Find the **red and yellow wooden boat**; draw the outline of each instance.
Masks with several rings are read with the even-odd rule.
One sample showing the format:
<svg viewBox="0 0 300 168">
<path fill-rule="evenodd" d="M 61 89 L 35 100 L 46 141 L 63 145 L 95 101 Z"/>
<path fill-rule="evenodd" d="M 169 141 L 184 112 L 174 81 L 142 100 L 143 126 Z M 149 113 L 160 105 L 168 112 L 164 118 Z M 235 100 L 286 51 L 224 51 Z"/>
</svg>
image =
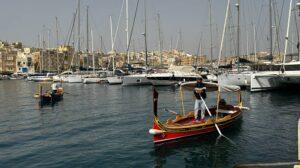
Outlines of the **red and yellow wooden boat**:
<svg viewBox="0 0 300 168">
<path fill-rule="evenodd" d="M 153 110 L 154 114 L 153 127 L 149 131 L 150 134 L 153 135 L 153 139 L 154 143 L 159 143 L 178 139 L 188 137 L 209 133 L 217 131 L 217 127 L 221 130 L 228 127 L 234 123 L 242 117 L 242 111 L 246 108 L 242 106 L 240 87 L 236 86 L 221 86 L 217 84 L 213 83 L 204 83 L 206 87 L 207 92 L 217 92 L 216 101 L 216 105 L 212 107 L 208 108 L 211 114 L 211 117 L 206 109 L 205 122 L 194 122 L 194 111 L 184 113 L 183 96 L 183 91 L 193 91 L 197 82 L 188 82 L 180 86 L 180 89 L 182 101 L 182 114 L 176 114 L 176 117 L 174 119 L 170 118 L 165 122 L 161 122 L 157 114 L 158 94 L 154 87 L 153 92 Z M 236 105 L 227 104 L 221 95 L 229 93 L 229 92 L 238 98 L 235 99 Z"/>
</svg>

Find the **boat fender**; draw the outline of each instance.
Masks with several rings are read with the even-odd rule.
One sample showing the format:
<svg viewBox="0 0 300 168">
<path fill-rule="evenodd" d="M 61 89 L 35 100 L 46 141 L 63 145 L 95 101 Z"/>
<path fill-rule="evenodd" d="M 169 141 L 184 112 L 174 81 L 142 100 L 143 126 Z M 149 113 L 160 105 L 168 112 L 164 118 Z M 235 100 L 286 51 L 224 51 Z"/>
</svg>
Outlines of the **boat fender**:
<svg viewBox="0 0 300 168">
<path fill-rule="evenodd" d="M 149 129 L 149 133 L 152 135 L 155 135 L 162 134 L 166 131 L 155 129 Z"/>
</svg>

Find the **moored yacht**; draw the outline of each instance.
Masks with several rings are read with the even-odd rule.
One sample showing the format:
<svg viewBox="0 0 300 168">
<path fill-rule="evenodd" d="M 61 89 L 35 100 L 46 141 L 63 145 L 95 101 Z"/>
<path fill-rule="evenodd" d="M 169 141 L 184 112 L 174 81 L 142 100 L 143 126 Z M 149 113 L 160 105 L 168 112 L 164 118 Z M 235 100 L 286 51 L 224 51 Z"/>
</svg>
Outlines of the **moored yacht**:
<svg viewBox="0 0 300 168">
<path fill-rule="evenodd" d="M 29 74 L 27 78 L 28 81 L 43 82 L 47 81 L 51 81 L 54 79 L 52 79 L 55 74 L 53 73 L 45 73 L 47 74 L 42 73 L 39 73 L 35 74 Z"/>
<path fill-rule="evenodd" d="M 81 83 L 83 79 L 84 75 L 82 72 L 75 72 L 69 71 L 65 71 L 60 74 L 53 77 L 53 81 L 55 82 L 59 82 L 74 83 Z"/>
<path fill-rule="evenodd" d="M 254 71 L 251 71 L 248 66 L 245 66 L 241 71 L 235 70 L 230 71 L 223 73 L 219 75 L 218 76 L 218 83 L 222 85 L 234 85 L 242 87 L 249 87 L 251 83 L 251 75 L 254 74 Z M 239 68 L 241 68 L 240 66 Z"/>
<path fill-rule="evenodd" d="M 119 69 L 115 69 L 114 72 L 115 73 L 111 76 L 109 76 L 108 75 L 107 80 L 110 85 L 115 85 L 124 83 L 123 82 L 123 78 L 125 74 L 125 73 L 124 71 Z"/>
<path fill-rule="evenodd" d="M 150 80 L 147 79 L 147 74 L 135 74 L 131 75 L 125 76 L 123 77 L 123 81 L 122 85 L 150 85 L 152 84 Z"/>
<path fill-rule="evenodd" d="M 107 77 L 110 76 L 111 72 L 110 74 L 108 71 L 100 71 L 94 74 L 89 75 L 83 78 L 82 81 L 85 84 L 100 83 L 106 83 L 107 81 Z"/>
<path fill-rule="evenodd" d="M 53 76 L 53 82 L 68 82 L 68 77 L 74 73 L 71 71 L 65 71 L 61 73 L 61 74 Z"/>
<path fill-rule="evenodd" d="M 196 81 L 197 78 L 201 77 L 201 75 L 196 73 L 194 68 L 191 66 L 172 66 L 166 71 L 168 72 L 158 73 L 147 74 L 147 79 L 155 86 L 165 86 L 172 85 L 183 82 L 192 81 Z"/>
<path fill-rule="evenodd" d="M 251 75 L 251 85 L 250 89 L 252 92 L 259 91 L 263 91 L 268 90 L 277 89 L 281 87 L 285 87 L 289 86 L 298 87 L 300 86 L 300 61 L 296 61 L 298 62 L 293 62 L 281 64 L 274 65 L 273 67 L 273 71 L 266 71 L 258 72 L 254 74 Z"/>
</svg>

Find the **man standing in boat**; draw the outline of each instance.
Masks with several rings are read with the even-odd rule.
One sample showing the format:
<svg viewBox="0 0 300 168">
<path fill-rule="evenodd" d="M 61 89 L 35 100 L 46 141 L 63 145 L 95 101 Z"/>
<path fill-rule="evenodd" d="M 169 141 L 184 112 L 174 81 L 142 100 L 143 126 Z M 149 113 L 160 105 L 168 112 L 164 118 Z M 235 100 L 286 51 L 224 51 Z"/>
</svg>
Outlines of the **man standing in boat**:
<svg viewBox="0 0 300 168">
<path fill-rule="evenodd" d="M 205 104 L 204 100 L 206 97 L 206 88 L 203 82 L 203 80 L 202 78 L 198 78 L 197 81 L 195 89 L 194 88 L 195 101 L 194 111 L 195 121 L 198 122 L 200 121 L 201 123 L 205 122 L 205 118 L 204 120 L 205 114 Z M 199 118 L 199 110 L 201 110 L 201 115 Z M 202 96 L 202 100 L 201 98 Z"/>
</svg>

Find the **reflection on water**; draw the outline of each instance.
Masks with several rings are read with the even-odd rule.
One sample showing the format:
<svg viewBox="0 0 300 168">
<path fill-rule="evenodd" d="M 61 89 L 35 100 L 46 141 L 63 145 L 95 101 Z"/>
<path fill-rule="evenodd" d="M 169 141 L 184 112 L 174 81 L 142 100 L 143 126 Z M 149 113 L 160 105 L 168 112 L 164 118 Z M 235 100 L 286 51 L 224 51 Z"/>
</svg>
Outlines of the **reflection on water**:
<svg viewBox="0 0 300 168">
<path fill-rule="evenodd" d="M 230 138 L 234 144 L 223 138 L 217 142 L 218 133 L 195 137 L 158 146 L 152 144 L 152 137 L 148 134 L 148 130 L 152 125 L 152 86 L 132 87 L 98 85 L 64 84 L 65 91 L 69 93 L 64 95 L 64 100 L 54 105 L 39 109 L 33 95 L 36 88 L 36 83 L 21 81 L 0 81 L 0 167 L 231 167 L 238 163 L 266 162 L 295 160 L 297 156 L 296 146 L 297 122 L 299 115 L 300 101 L 299 92 L 280 91 L 256 93 L 243 92 L 244 105 L 251 108 L 243 114 L 242 120 L 233 127 L 223 131 L 223 134 Z M 174 115 L 166 112 L 162 109 L 167 108 L 179 112 L 181 111 L 178 88 L 159 87 L 159 116 L 166 118 Z M 186 111 L 193 109 L 192 94 L 185 93 L 185 107 Z M 208 105 L 213 105 L 214 95 L 208 94 Z"/>
<path fill-rule="evenodd" d="M 156 167 L 160 167 L 163 165 L 170 165 L 174 164 L 174 166 L 177 164 L 172 157 L 176 157 L 181 156 L 185 166 L 192 167 L 196 167 L 200 166 L 207 167 L 221 167 L 220 163 L 225 164 L 228 160 L 227 156 L 237 148 L 236 144 L 219 135 L 216 133 L 211 134 L 198 136 L 175 141 L 168 142 L 161 144 L 155 145 L 153 151 L 150 152 L 150 155 L 156 157 Z M 227 129 L 222 132 L 232 138 L 236 137 L 239 133 L 242 122 L 241 120 L 233 125 L 232 129 Z M 175 161 L 179 161 L 178 159 Z"/>
</svg>

